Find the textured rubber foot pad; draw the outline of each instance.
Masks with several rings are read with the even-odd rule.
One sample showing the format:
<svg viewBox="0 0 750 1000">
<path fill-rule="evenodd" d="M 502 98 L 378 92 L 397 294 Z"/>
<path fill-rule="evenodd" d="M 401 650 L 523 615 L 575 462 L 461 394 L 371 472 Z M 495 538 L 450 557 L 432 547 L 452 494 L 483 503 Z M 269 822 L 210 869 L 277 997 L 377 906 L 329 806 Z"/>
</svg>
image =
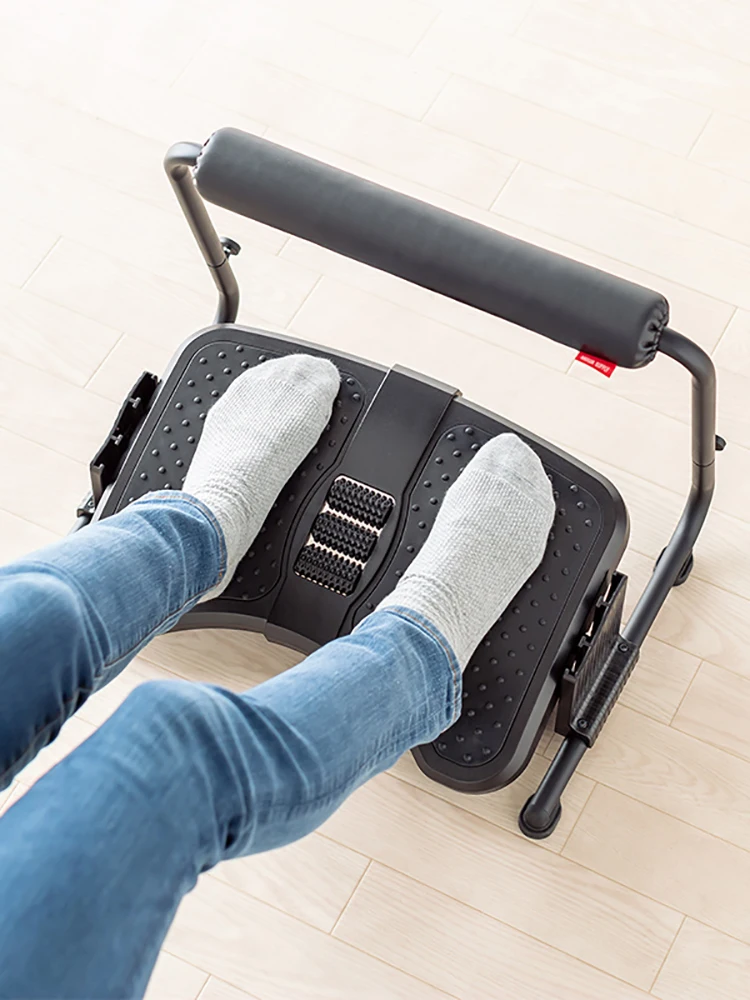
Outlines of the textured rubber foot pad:
<svg viewBox="0 0 750 1000">
<path fill-rule="evenodd" d="M 353 593 L 366 563 L 374 548 L 382 528 L 395 505 L 393 497 L 345 477 L 339 477 L 332 483 L 323 509 L 314 521 L 308 541 L 300 552 L 294 567 L 295 574 L 347 597 Z"/>
<path fill-rule="evenodd" d="M 383 528 L 394 506 L 394 501 L 391 497 L 370 488 L 347 478 L 340 477 L 333 483 L 326 502 L 330 507 L 375 528 Z"/>
<path fill-rule="evenodd" d="M 331 513 L 323 512 L 315 520 L 311 533 L 314 541 L 339 553 L 362 562 L 366 561 L 371 554 L 378 537 L 377 532 Z"/>
<path fill-rule="evenodd" d="M 314 543 L 308 543 L 301 551 L 295 564 L 294 570 L 299 576 L 344 596 L 348 596 L 353 593 L 362 572 L 362 565 Z"/>
</svg>

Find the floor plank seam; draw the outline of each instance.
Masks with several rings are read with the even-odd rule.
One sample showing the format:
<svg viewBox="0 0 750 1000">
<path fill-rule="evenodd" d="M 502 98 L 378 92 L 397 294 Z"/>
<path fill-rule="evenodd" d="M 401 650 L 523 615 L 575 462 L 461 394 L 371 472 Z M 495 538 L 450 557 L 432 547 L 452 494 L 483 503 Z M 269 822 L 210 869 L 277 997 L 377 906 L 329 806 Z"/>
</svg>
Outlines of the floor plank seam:
<svg viewBox="0 0 750 1000">
<path fill-rule="evenodd" d="M 737 843 L 693 823 L 677 815 L 643 800 L 600 778 L 596 782 L 606 788 L 641 806 L 654 811 L 703 835 L 744 853 L 750 854 L 750 848 L 743 847 Z M 572 861 L 579 866 L 649 899 L 676 912 L 681 912 L 676 907 L 646 893 L 641 890 L 637 890 L 609 875 L 605 876 L 577 860 L 571 858 L 562 853 L 559 857 L 565 857 L 567 861 Z M 708 925 L 719 931 L 724 932 L 722 928 L 709 924 Z M 746 943 L 750 946 L 750 935 Z"/>
<path fill-rule="evenodd" d="M 563 956 L 635 989 L 639 989 L 633 983 L 562 948 L 517 926 L 462 899 L 417 878 L 411 874 L 377 859 L 371 859 L 374 864 L 427 889 L 472 911 L 486 920 L 496 923 L 527 939 L 531 940 L 557 954 Z M 328 834 L 320 834 L 336 843 L 340 843 Z M 638 895 L 644 895 L 636 890 L 626 887 L 628 891 Z M 671 907 L 666 907 L 677 913 L 681 912 Z M 578 865 L 577 861 L 571 863 Z M 607 876 L 598 876 L 603 878 Z"/>
<path fill-rule="evenodd" d="M 652 993 L 665 966 L 667 961 L 687 919 L 687 915 L 683 915 L 683 917 L 671 943 L 670 944 L 658 970 L 648 990 L 649 993 Z"/>
<path fill-rule="evenodd" d="M 362 883 L 370 869 L 373 863 L 372 858 L 369 858 L 366 866 L 357 881 L 348 898 L 344 904 L 332 926 L 328 932 L 330 935 L 335 936 L 336 929 Z"/>
<path fill-rule="evenodd" d="M 733 311 L 724 326 L 717 342 L 710 354 L 713 359 L 733 322 L 737 317 L 740 311 L 740 307 L 735 305 Z"/>
<path fill-rule="evenodd" d="M 109 360 L 116 349 L 122 342 L 126 335 L 122 332 L 118 338 L 93 372 L 83 387 L 86 391 L 91 391 L 90 384 L 94 378 L 101 370 L 104 364 Z"/>
<path fill-rule="evenodd" d="M 25 290 L 30 281 L 60 242 L 62 238 L 62 234 L 58 234 L 51 246 L 47 250 L 33 268 L 19 287 L 21 290 Z"/>
<path fill-rule="evenodd" d="M 675 728 L 673 724 L 682 707 L 682 706 L 696 679 L 701 668 L 706 661 L 704 660 L 700 660 L 677 706 L 674 711 L 668 724 L 670 728 Z M 707 741 L 701 740 L 698 742 L 705 742 Z"/>
<path fill-rule="evenodd" d="M 571 828 L 566 837 L 564 842 L 559 849 L 557 853 L 562 857 L 568 844 L 569 843 L 584 812 L 598 783 L 597 781 L 590 779 L 592 783 L 590 788 L 587 793 L 584 802 L 575 819 Z"/>
</svg>

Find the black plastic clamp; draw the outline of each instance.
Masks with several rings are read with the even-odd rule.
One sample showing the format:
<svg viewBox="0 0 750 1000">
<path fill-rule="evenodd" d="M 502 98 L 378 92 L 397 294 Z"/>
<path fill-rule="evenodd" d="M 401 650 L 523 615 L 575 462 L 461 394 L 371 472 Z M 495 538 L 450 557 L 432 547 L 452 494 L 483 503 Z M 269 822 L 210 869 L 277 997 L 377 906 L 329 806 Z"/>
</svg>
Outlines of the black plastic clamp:
<svg viewBox="0 0 750 1000">
<path fill-rule="evenodd" d="M 148 372 L 144 372 L 132 388 L 121 408 L 109 434 L 90 464 L 90 474 L 94 507 L 98 503 L 107 487 L 115 481 L 118 471 L 138 428 L 149 409 L 159 383 L 158 377 Z"/>
<path fill-rule="evenodd" d="M 563 674 L 556 729 L 563 734 L 575 733 L 588 747 L 592 746 L 623 689 L 639 657 L 639 648 L 620 634 L 627 579 L 623 574 L 615 574 L 607 595 L 599 599 L 590 633 L 581 640 L 579 657 L 574 665 Z"/>
</svg>

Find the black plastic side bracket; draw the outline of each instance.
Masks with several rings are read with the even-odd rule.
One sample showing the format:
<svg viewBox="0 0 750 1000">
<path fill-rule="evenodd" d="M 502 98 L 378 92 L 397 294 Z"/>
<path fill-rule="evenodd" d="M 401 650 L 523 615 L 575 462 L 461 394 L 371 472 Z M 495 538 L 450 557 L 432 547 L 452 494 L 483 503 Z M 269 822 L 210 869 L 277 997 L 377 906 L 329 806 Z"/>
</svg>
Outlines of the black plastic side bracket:
<svg viewBox="0 0 750 1000">
<path fill-rule="evenodd" d="M 581 640 L 575 661 L 563 674 L 556 724 L 556 730 L 565 737 L 537 790 L 526 802 L 519 816 L 519 827 L 526 836 L 535 839 L 545 839 L 555 830 L 561 815 L 561 796 L 586 750 L 592 747 L 622 691 L 639 657 L 639 646 L 623 637 L 620 632 L 627 580 L 623 574 L 615 573 L 607 592 L 598 599 L 590 628 Z"/>
<path fill-rule="evenodd" d="M 620 633 L 627 579 L 623 574 L 616 573 L 606 594 L 598 599 L 591 629 L 581 640 L 579 647 L 580 653 L 572 667 L 567 668 L 562 678 L 556 728 L 562 735 L 575 734 L 590 748 L 594 743 L 639 658 L 639 647 L 622 637 Z"/>
<path fill-rule="evenodd" d="M 115 481 L 118 471 L 138 428 L 149 409 L 159 383 L 158 377 L 148 372 L 144 372 L 132 388 L 121 408 L 108 436 L 90 464 L 90 475 L 94 507 L 99 502 L 106 488 Z"/>
</svg>

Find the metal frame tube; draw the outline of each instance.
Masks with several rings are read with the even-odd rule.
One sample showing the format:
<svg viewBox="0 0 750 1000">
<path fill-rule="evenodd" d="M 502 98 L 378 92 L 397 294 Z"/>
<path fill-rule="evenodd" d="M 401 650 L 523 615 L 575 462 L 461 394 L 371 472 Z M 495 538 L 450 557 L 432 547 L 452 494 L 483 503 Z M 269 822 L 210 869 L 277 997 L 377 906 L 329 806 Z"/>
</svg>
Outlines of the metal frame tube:
<svg viewBox="0 0 750 1000">
<path fill-rule="evenodd" d="M 575 734 L 564 739 L 534 794 L 528 799 L 519 816 L 519 824 L 522 832 L 533 839 L 543 839 L 551 834 L 559 821 L 561 810 L 561 797 L 583 756 L 588 746 Z"/>
<path fill-rule="evenodd" d="M 181 142 L 173 145 L 165 156 L 164 167 L 187 221 L 211 273 L 219 295 L 219 301 L 214 321 L 217 325 L 236 321 L 239 305 L 239 288 L 222 243 L 207 212 L 204 202 L 195 186 L 192 174 L 202 147 L 195 143 Z"/>
<path fill-rule="evenodd" d="M 681 364 L 692 374 L 691 419 L 692 445 L 692 477 L 690 491 L 680 519 L 667 545 L 622 632 L 622 637 L 640 647 L 683 567 L 688 561 L 709 509 L 715 486 L 716 421 L 716 378 L 714 366 L 709 356 L 697 345 L 679 333 L 668 328 L 662 334 L 659 350 Z M 566 736 L 535 793 L 527 801 L 519 817 L 519 826 L 527 836 L 539 838 L 548 836 L 554 829 L 560 816 L 561 796 L 587 748 L 585 742 L 576 734 L 572 733 Z"/>
<path fill-rule="evenodd" d="M 682 335 L 667 328 L 661 336 L 660 351 L 682 364 L 692 375 L 691 419 L 692 433 L 692 478 L 690 492 L 681 517 L 648 583 L 622 632 L 623 637 L 640 647 L 682 568 L 689 559 L 709 509 L 715 486 L 716 420 L 716 378 L 714 366 L 709 356 L 697 345 Z"/>
</svg>

